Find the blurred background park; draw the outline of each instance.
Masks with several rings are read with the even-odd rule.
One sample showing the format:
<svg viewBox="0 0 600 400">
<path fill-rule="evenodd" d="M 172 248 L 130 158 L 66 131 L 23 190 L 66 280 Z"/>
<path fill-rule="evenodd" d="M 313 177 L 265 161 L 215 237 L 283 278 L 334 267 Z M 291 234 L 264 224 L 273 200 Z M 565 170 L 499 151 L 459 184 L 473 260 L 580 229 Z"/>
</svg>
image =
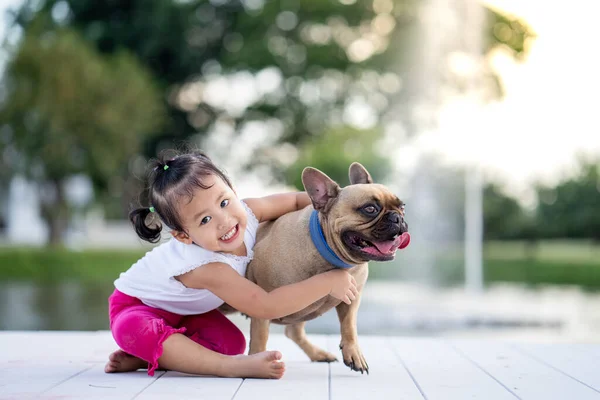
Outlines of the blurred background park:
<svg viewBox="0 0 600 400">
<path fill-rule="evenodd" d="M 558 341 L 600 341 L 600 133 L 596 98 L 600 90 L 600 61 L 595 55 L 595 4 L 580 0 L 568 4 L 533 0 L 0 0 L 0 330 L 108 330 L 107 301 L 114 279 L 151 247 L 139 240 L 125 218 L 131 206 L 139 203 L 146 162 L 161 150 L 189 145 L 205 150 L 231 176 L 241 197 L 259 196 L 283 190 L 301 189 L 300 172 L 304 166 L 316 166 L 343 185 L 348 184 L 347 169 L 352 160 L 365 165 L 377 181 L 389 185 L 407 204 L 407 217 L 413 242 L 390 263 L 372 263 L 359 316 L 359 332 L 370 334 L 472 336 Z M 334 312 L 308 324 L 308 332 L 338 332 Z"/>
</svg>

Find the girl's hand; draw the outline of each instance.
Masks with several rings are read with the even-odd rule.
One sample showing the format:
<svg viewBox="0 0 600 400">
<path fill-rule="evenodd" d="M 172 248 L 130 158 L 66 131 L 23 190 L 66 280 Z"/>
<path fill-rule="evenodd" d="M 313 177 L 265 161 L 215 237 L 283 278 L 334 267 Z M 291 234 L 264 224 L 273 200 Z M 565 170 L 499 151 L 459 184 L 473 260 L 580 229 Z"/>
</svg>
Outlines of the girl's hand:
<svg viewBox="0 0 600 400">
<path fill-rule="evenodd" d="M 335 269 L 324 273 L 329 279 L 331 283 L 331 292 L 328 294 L 348 304 L 351 304 L 352 300 L 355 300 L 359 290 L 356 287 L 356 282 L 354 277 L 346 271 L 341 269 Z"/>
</svg>

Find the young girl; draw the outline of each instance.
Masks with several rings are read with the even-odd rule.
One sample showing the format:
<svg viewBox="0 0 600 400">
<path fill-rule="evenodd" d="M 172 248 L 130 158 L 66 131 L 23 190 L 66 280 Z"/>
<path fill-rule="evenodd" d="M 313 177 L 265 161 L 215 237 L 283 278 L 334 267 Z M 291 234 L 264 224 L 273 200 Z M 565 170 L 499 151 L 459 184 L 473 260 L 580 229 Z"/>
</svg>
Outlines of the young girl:
<svg viewBox="0 0 600 400">
<path fill-rule="evenodd" d="M 158 368 L 196 374 L 235 377 L 281 378 L 285 368 L 279 351 L 269 351 L 248 356 L 243 354 L 246 347 L 244 334 L 216 308 L 225 302 L 245 314 L 264 319 L 274 319 L 297 312 L 328 294 L 348 303 L 355 299 L 356 290 L 354 278 L 344 270 L 338 269 L 317 275 L 306 280 L 267 292 L 244 277 L 247 264 L 251 261 L 258 224 L 310 205 L 310 200 L 305 193 L 288 193 L 240 201 L 228 178 L 201 152 L 191 152 L 166 160 L 155 160 L 150 171 L 149 207 L 133 210 L 129 216 L 140 238 L 153 243 L 158 242 L 163 224 L 170 229 L 173 238 L 151 250 L 115 281 L 115 290 L 109 299 L 109 315 L 112 334 L 120 349 L 110 355 L 104 372 L 122 372 L 147 367 L 149 376 Z"/>
</svg>

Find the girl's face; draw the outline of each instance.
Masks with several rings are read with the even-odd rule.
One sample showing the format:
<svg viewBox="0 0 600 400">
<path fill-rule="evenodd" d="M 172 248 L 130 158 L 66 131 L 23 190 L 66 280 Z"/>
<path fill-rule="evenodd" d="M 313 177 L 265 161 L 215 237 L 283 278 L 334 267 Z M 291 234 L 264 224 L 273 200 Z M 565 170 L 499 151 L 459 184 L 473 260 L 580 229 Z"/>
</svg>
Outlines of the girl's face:
<svg viewBox="0 0 600 400">
<path fill-rule="evenodd" d="M 208 189 L 197 188 L 190 202 L 185 199 L 178 205 L 181 218 L 186 232 L 172 232 L 175 238 L 186 244 L 194 243 L 208 250 L 241 255 L 245 254 L 244 235 L 247 224 L 247 217 L 245 209 L 235 193 L 222 179 L 213 175 L 206 177 L 205 184 L 212 187 Z"/>
</svg>

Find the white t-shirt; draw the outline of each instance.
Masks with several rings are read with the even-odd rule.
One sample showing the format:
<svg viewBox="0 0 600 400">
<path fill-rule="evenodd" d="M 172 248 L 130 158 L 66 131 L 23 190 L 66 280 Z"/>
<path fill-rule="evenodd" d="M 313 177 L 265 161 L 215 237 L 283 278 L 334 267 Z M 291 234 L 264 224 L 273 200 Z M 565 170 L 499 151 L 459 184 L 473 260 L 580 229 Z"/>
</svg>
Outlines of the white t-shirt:
<svg viewBox="0 0 600 400">
<path fill-rule="evenodd" d="M 228 264 L 241 275 L 245 275 L 247 265 L 253 258 L 253 248 L 255 243 L 258 221 L 249 207 L 242 201 L 248 217 L 244 240 L 247 256 L 239 256 L 207 250 L 195 244 L 186 245 L 173 238 L 167 242 L 154 248 L 133 265 L 114 282 L 115 287 L 121 292 L 139 299 L 146 305 L 182 315 L 201 314 L 215 309 L 225 302 L 208 290 L 188 288 L 174 278 L 207 263 L 218 262 Z"/>
</svg>

